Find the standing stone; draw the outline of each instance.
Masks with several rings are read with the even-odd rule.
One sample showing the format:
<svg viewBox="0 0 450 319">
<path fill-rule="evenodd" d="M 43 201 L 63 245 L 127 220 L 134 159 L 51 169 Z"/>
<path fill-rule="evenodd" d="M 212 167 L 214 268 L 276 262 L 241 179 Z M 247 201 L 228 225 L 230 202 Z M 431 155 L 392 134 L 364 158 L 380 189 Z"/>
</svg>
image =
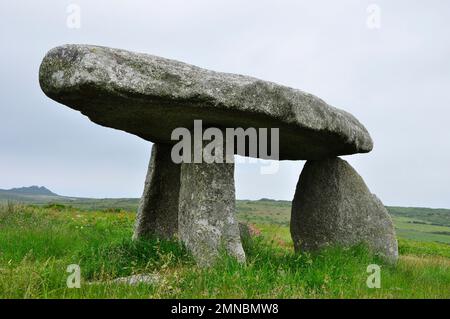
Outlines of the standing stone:
<svg viewBox="0 0 450 319">
<path fill-rule="evenodd" d="M 239 226 L 240 236 L 241 240 L 249 240 L 251 237 L 252 236 L 249 224 L 245 223 L 239 222 Z"/>
<path fill-rule="evenodd" d="M 394 227 L 391 219 L 386 209 L 378 198 L 370 192 L 363 180 L 353 168 L 344 160 L 337 158 L 317 161 L 308 161 L 305 165 L 298 182 L 292 206 L 291 219 L 291 233 L 296 251 L 313 251 L 328 245 L 339 245 L 347 247 L 362 243 L 367 244 L 374 253 L 383 257 L 390 262 L 395 262 L 398 258 L 398 249 Z"/>
<path fill-rule="evenodd" d="M 151 156 L 143 194 L 140 201 L 133 238 L 140 238 L 152 236 L 169 239 L 175 237 L 178 232 L 178 214 L 180 181 L 180 171 L 181 165 L 173 162 L 171 158 L 171 145 L 163 144 L 153 144 Z"/>
<path fill-rule="evenodd" d="M 179 237 L 190 251 L 200 265 L 208 266 L 213 264 L 222 249 L 242 262 L 245 262 L 245 254 L 241 242 L 238 222 L 235 218 L 235 202 L 234 163 L 207 163 L 183 163 L 181 169 L 181 179 L 179 210 Z"/>
</svg>

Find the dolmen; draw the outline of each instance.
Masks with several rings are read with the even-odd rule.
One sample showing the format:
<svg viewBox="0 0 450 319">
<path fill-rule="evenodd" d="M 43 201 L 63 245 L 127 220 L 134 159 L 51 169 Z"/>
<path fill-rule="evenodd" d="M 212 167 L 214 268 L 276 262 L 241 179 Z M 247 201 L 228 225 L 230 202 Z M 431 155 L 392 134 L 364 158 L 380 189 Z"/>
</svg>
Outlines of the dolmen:
<svg viewBox="0 0 450 319">
<path fill-rule="evenodd" d="M 212 265 L 223 250 L 244 263 L 245 255 L 235 214 L 234 155 L 275 160 L 307 160 L 298 182 L 293 201 L 291 216 L 291 233 L 296 251 L 315 251 L 330 245 L 348 247 L 362 243 L 389 262 L 395 262 L 398 257 L 397 241 L 391 218 L 380 200 L 370 192 L 363 180 L 349 164 L 337 156 L 371 152 L 373 145 L 372 139 L 363 125 L 349 113 L 331 106 L 315 96 L 296 89 L 246 76 L 212 71 L 184 63 L 151 55 L 91 45 L 64 45 L 53 49 L 45 56 L 40 67 L 39 79 L 42 90 L 50 98 L 80 112 L 97 124 L 131 133 L 153 143 L 152 151 L 143 193 L 138 209 L 134 238 L 155 237 L 181 240 L 200 265 Z"/>
</svg>

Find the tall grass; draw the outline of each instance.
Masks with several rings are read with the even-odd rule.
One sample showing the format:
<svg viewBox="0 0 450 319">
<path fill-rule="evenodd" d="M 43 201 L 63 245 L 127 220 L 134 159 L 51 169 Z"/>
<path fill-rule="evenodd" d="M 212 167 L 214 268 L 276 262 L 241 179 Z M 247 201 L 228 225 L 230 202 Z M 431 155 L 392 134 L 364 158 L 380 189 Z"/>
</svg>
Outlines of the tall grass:
<svg viewBox="0 0 450 319">
<path fill-rule="evenodd" d="M 247 256 L 247 262 L 244 266 L 224 254 L 213 268 L 198 268 L 191 257 L 178 242 L 153 239 L 138 241 L 131 241 L 134 214 L 122 211 L 112 212 L 81 211 L 75 208 L 55 205 L 46 207 L 24 206 L 9 204 L 0 208 L 0 298 L 235 298 L 450 298 L 450 262 L 448 245 L 414 242 L 406 240 L 400 240 L 400 252 L 402 256 L 397 266 L 385 265 L 362 246 L 345 249 L 337 247 L 327 249 L 317 254 L 294 254 L 286 235 L 288 231 L 285 226 L 276 225 L 261 228 L 262 235 L 244 239 L 244 246 Z M 159 279 L 156 283 L 133 286 L 113 282 L 113 278 L 146 273 L 156 274 Z M 82 284 L 81 289 L 69 289 L 66 285 L 66 267 L 71 264 L 77 264 L 81 266 Z M 374 263 L 381 265 L 382 284 L 380 289 L 367 288 L 367 266 Z"/>
</svg>

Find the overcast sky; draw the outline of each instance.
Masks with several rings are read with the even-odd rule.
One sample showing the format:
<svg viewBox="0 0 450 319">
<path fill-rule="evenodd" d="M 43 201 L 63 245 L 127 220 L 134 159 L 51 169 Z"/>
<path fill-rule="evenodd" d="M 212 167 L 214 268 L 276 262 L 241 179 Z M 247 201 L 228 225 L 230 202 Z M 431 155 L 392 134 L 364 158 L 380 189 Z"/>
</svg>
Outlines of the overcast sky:
<svg viewBox="0 0 450 319">
<path fill-rule="evenodd" d="M 54 46 L 69 43 L 95 44 L 149 53 L 186 62 L 218 71 L 246 74 L 304 90 L 320 97 L 330 104 L 352 113 L 366 126 L 376 143 L 372 153 L 345 157 L 363 177 L 371 190 L 389 205 L 440 207 L 450 207 L 450 1 L 353 0 L 303 1 L 182 0 L 140 1 L 123 0 L 85 1 L 33 1 L 0 1 L 0 31 L 1 37 L 0 64 L 0 188 L 43 185 L 62 195 L 92 197 L 137 197 L 141 195 L 152 144 L 132 135 L 93 124 L 84 116 L 47 98 L 41 91 L 38 82 L 38 67 L 45 53 Z M 259 165 L 243 164 L 236 167 L 237 198 L 257 199 L 263 197 L 291 200 L 304 162 L 282 162 L 279 172 L 274 175 L 260 175 Z M 77 4 L 81 10 L 81 28 L 69 28 L 67 24 L 69 4 Z M 368 28 L 368 15 L 375 14 L 370 4 L 376 4 L 381 11 L 379 28 Z"/>
</svg>

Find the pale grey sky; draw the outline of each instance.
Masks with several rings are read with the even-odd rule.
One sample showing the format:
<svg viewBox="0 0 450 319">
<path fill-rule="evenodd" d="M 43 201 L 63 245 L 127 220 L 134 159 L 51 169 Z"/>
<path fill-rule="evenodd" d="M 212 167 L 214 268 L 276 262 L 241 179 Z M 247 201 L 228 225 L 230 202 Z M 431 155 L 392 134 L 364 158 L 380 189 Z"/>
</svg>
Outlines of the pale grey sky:
<svg viewBox="0 0 450 319">
<path fill-rule="evenodd" d="M 45 97 L 38 86 L 38 67 L 45 53 L 54 46 L 69 43 L 82 43 L 102 45 L 149 53 L 179 60 L 214 70 L 246 74 L 304 90 L 322 98 L 330 104 L 352 113 L 367 127 L 375 142 L 374 150 L 368 154 L 345 157 L 364 178 L 370 189 L 389 205 L 450 207 L 450 2 L 446 0 L 418 1 L 395 0 L 285 1 L 192 0 L 124 1 L 115 0 L 83 1 L 42 0 L 36 1 L 0 1 L 0 93 L 0 188 L 41 184 L 62 195 L 93 197 L 139 197 L 142 191 L 151 144 L 132 135 L 93 124 L 84 116 Z M 257 199 L 263 197 L 291 200 L 303 162 L 283 162 L 277 175 L 260 175 L 258 166 L 248 164 L 238 165 L 236 169 L 237 198 Z M 66 26 L 67 6 L 73 3 L 81 7 L 81 29 L 71 29 Z M 381 29 L 369 29 L 366 24 L 368 4 L 377 4 L 381 10 Z"/>
</svg>

